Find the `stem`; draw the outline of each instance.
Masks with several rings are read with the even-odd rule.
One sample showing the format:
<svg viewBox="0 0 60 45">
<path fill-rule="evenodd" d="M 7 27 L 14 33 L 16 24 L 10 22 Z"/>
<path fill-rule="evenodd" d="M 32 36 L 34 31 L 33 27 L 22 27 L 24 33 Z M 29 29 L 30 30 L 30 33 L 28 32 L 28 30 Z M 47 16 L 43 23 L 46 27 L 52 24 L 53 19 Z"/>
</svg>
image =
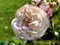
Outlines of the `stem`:
<svg viewBox="0 0 60 45">
<path fill-rule="evenodd" d="M 22 45 L 26 45 L 27 40 L 22 40 L 20 41 Z"/>
<path fill-rule="evenodd" d="M 28 41 L 24 40 L 23 43 L 23 45 L 26 45 L 26 42 Z"/>
</svg>

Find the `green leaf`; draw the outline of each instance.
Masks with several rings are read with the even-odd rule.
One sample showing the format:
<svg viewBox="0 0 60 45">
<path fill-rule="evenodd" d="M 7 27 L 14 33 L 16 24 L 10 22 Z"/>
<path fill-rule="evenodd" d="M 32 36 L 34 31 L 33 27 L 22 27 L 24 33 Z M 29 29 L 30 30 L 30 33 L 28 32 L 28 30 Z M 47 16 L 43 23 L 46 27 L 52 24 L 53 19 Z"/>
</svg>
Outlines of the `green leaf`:
<svg viewBox="0 0 60 45">
<path fill-rule="evenodd" d="M 12 42 L 8 45 L 16 45 L 16 44 Z"/>
<path fill-rule="evenodd" d="M 15 37 L 13 37 L 12 40 L 15 44 L 18 44 L 20 41 Z"/>
</svg>

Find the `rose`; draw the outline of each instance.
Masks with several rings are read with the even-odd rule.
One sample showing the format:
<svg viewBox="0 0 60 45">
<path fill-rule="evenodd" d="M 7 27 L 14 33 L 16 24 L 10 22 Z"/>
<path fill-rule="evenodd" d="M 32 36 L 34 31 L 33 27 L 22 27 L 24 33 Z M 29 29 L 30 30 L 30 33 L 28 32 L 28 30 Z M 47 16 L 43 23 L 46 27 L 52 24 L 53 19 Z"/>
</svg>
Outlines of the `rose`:
<svg viewBox="0 0 60 45">
<path fill-rule="evenodd" d="M 48 3 L 44 3 L 42 4 L 38 7 L 45 11 L 47 15 L 45 15 L 49 18 L 50 17 L 52 13 L 52 9 Z"/>
<path fill-rule="evenodd" d="M 14 32 L 18 38 L 20 38 L 26 40 L 31 40 L 36 39 L 42 37 L 45 33 L 49 26 L 49 22 L 50 22 L 46 15 L 46 12 L 40 8 L 37 7 L 29 4 L 27 4 L 17 10 L 15 18 L 12 20 L 12 24 L 11 24 Z"/>
</svg>

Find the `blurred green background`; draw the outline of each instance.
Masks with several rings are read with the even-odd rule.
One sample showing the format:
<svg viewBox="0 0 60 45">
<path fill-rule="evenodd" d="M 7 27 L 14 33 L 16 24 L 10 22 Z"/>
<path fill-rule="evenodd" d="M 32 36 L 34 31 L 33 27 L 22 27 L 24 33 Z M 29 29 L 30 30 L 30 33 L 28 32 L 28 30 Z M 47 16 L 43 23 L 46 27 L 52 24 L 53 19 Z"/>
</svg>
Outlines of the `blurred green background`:
<svg viewBox="0 0 60 45">
<path fill-rule="evenodd" d="M 18 40 L 15 39 L 15 36 L 12 30 L 11 26 L 11 22 L 14 17 L 14 15 L 17 9 L 19 8 L 28 2 L 30 1 L 28 0 L 0 0 L 0 41 L 4 41 L 7 42 L 11 43 L 12 42 L 12 44 L 10 45 L 14 44 L 17 45 L 16 42 L 13 42 Z M 48 45 L 54 44 L 55 45 L 55 44 L 59 45 L 60 38 L 59 40 L 60 36 L 59 38 L 60 28 L 60 6 L 58 10 L 59 11 L 54 12 L 52 17 L 51 18 L 51 22 L 50 26 L 47 31 L 45 35 L 41 38 L 34 41 L 33 41 L 31 45 L 43 45 L 47 44 Z M 28 41 L 26 45 L 29 45 L 29 41 Z M 13 41 L 11 41 L 12 39 Z M 58 7 L 58 6 L 57 5 L 57 7 Z M 11 42 L 9 42 L 9 41 L 10 41 Z M 31 41 L 30 42 L 31 44 Z M 35 44 L 33 44 L 33 43 L 34 43 Z M 6 45 L 7 45 L 7 44 L 6 43 Z"/>
<path fill-rule="evenodd" d="M 0 40 L 6 40 L 4 39 L 10 38 L 15 35 L 14 34 L 12 31 L 11 26 L 11 22 L 15 15 L 14 15 L 17 9 L 21 7 L 23 5 L 29 1 L 27 0 L 0 0 Z"/>
</svg>

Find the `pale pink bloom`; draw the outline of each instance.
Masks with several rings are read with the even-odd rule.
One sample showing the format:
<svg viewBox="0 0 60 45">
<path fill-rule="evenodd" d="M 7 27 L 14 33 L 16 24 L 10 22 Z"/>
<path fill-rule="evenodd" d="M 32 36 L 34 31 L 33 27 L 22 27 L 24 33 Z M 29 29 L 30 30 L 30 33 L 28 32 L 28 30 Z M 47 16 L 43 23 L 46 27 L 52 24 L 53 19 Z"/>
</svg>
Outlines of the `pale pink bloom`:
<svg viewBox="0 0 60 45">
<path fill-rule="evenodd" d="M 12 28 L 17 37 L 20 39 L 20 38 L 25 40 L 34 40 L 34 39 L 37 39 L 43 36 L 48 28 L 50 23 L 50 20 L 47 18 L 46 13 L 44 10 L 35 6 L 32 5 L 27 5 L 28 4 L 24 5 L 24 6 L 18 9 L 15 15 L 17 16 L 12 20 L 11 26 L 12 26 Z M 27 8 L 26 7 L 27 7 Z M 26 9 L 26 10 L 25 10 Z"/>
<path fill-rule="evenodd" d="M 42 4 L 38 7 L 40 8 L 46 12 L 46 16 L 49 18 L 51 16 L 52 12 L 52 8 L 50 8 L 49 4 L 45 3 Z"/>
<path fill-rule="evenodd" d="M 42 0 L 35 0 L 36 3 L 38 3 Z"/>
<path fill-rule="evenodd" d="M 56 0 L 58 1 L 59 4 L 60 2 L 60 0 Z"/>
</svg>

